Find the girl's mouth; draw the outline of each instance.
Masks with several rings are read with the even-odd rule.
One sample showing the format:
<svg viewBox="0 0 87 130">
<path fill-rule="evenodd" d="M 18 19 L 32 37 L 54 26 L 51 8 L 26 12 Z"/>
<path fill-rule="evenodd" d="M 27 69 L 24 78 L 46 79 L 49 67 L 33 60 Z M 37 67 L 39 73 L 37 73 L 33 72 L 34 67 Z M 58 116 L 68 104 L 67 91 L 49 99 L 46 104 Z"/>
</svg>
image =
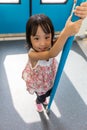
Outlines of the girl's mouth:
<svg viewBox="0 0 87 130">
<path fill-rule="evenodd" d="M 46 48 L 39 48 L 40 51 L 46 51 L 48 49 Z"/>
</svg>

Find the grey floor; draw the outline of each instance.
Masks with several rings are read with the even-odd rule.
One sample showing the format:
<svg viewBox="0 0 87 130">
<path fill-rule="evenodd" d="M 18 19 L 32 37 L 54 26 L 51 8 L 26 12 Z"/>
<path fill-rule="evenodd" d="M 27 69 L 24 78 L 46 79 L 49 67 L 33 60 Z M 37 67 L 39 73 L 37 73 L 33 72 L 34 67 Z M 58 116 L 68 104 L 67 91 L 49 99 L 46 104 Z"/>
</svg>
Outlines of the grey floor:
<svg viewBox="0 0 87 130">
<path fill-rule="evenodd" d="M 58 89 L 57 90 L 55 97 L 50 110 L 50 115 L 47 115 L 46 111 L 42 112 L 43 113 L 38 113 L 35 108 L 35 95 L 31 95 L 26 91 L 26 87 L 24 82 L 21 77 L 21 73 L 24 67 L 27 60 L 27 52 L 25 48 L 24 47 L 25 40 L 20 40 L 22 41 L 0 41 L 0 130 L 53 130 L 87 130 L 87 56 L 81 48 L 77 43 L 73 43 L 73 45 L 70 52 L 62 74 Z M 59 62 L 60 56 L 60 55 L 57 58 Z"/>
</svg>

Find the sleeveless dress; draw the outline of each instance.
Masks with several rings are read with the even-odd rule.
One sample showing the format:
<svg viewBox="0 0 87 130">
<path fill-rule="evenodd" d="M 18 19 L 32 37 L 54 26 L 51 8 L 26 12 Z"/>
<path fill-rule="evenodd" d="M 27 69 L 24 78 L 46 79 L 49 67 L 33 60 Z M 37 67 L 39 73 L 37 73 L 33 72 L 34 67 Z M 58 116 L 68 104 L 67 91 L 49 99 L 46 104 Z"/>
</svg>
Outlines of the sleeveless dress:
<svg viewBox="0 0 87 130">
<path fill-rule="evenodd" d="M 28 59 L 28 61 L 22 73 L 22 77 L 26 83 L 26 85 L 27 89 L 30 94 L 34 94 L 34 92 L 38 92 L 37 93 L 39 96 L 44 94 L 53 87 L 53 84 L 54 82 L 57 69 L 57 60 L 54 58 L 50 58 L 48 61 L 44 60 L 39 60 L 35 66 L 36 67 L 32 67 L 31 63 Z"/>
</svg>

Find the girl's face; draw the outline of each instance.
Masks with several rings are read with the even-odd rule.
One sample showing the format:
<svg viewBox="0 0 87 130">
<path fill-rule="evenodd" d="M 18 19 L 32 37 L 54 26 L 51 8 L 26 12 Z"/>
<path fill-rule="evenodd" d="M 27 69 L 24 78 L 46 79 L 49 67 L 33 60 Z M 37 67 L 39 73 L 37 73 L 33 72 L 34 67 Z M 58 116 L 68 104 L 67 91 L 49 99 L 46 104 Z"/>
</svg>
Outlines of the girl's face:
<svg viewBox="0 0 87 130">
<path fill-rule="evenodd" d="M 33 48 L 34 49 L 39 52 L 49 50 L 51 48 L 51 44 L 52 34 L 50 33 L 48 34 L 44 33 L 44 32 L 41 27 L 42 26 L 38 26 L 38 28 L 35 36 L 31 35 L 31 37 L 30 37 Z"/>
</svg>

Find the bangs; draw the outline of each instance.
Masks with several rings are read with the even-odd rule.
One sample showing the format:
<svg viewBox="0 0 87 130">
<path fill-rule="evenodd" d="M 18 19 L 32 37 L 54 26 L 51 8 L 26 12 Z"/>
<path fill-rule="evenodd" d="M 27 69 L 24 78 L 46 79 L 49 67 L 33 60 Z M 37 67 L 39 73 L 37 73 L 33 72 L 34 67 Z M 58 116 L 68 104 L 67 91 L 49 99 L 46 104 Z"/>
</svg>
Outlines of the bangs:
<svg viewBox="0 0 87 130">
<path fill-rule="evenodd" d="M 40 26 L 44 32 L 44 33 L 48 34 L 52 32 L 51 31 L 50 27 L 46 22 L 42 22 L 42 23 L 33 24 L 31 28 L 32 28 L 31 31 L 31 35 L 35 36 L 37 32 L 38 26 Z"/>
<path fill-rule="evenodd" d="M 32 28 L 31 31 L 31 35 L 34 36 L 35 36 L 38 28 L 38 25 L 34 24 L 30 27 Z"/>
<path fill-rule="evenodd" d="M 43 23 L 40 24 L 40 25 L 42 29 L 44 32 L 44 33 L 48 34 L 51 33 L 51 29 L 49 25 L 45 22 Z"/>
</svg>

